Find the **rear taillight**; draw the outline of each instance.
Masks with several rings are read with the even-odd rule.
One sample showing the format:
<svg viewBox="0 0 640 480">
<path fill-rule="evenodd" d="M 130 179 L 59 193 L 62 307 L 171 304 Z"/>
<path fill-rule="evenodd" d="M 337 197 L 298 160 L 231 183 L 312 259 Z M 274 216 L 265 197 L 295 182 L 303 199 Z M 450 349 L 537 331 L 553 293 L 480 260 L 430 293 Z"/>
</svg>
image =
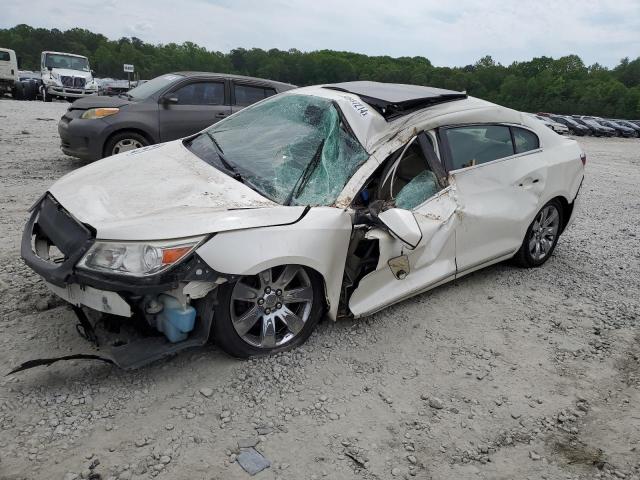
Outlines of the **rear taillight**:
<svg viewBox="0 0 640 480">
<path fill-rule="evenodd" d="M 582 153 L 580 156 L 580 158 L 584 167 L 586 164 L 587 158 L 585 153 Z"/>
</svg>

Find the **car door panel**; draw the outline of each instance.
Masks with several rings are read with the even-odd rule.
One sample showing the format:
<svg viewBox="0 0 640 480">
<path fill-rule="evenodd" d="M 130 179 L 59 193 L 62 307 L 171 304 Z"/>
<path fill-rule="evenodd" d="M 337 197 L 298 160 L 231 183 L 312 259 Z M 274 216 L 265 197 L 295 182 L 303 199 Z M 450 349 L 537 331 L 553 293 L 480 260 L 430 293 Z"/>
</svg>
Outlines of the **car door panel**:
<svg viewBox="0 0 640 480">
<path fill-rule="evenodd" d="M 159 104 L 159 122 L 161 141 L 165 142 L 191 135 L 210 126 L 231 114 L 231 107 L 226 101 L 221 104 L 204 104 L 196 100 L 199 104 L 163 103 Z M 197 84 L 212 83 L 222 83 L 224 89 L 224 82 L 192 82 L 188 84 L 183 84 L 175 89 L 176 92 L 186 87 L 187 88 Z M 171 97 L 172 93 L 165 94 L 165 97 Z"/>
<path fill-rule="evenodd" d="M 460 223 L 456 237 L 456 255 L 458 272 L 461 273 L 478 265 L 517 251 L 523 239 L 529 224 L 540 207 L 541 199 L 546 188 L 548 172 L 547 163 L 540 151 L 533 151 L 451 173 L 460 213 Z"/>
<path fill-rule="evenodd" d="M 387 162 L 391 162 L 383 170 L 382 178 L 388 178 L 386 172 L 391 171 L 400 178 L 408 171 L 399 164 L 404 161 L 419 162 L 420 158 L 425 162 L 422 171 L 418 163 L 414 164 L 414 179 L 420 178 L 425 168 L 433 174 L 436 182 L 442 189 L 421 203 L 410 207 L 423 236 L 415 249 L 411 249 L 380 226 L 367 233 L 368 238 L 378 240 L 379 252 L 379 259 L 375 270 L 363 278 L 349 300 L 349 308 L 353 314 L 357 316 L 369 314 L 398 301 L 425 290 L 454 277 L 456 272 L 455 251 L 455 231 L 459 221 L 456 214 L 457 206 L 454 189 L 445 186 L 447 182 L 445 172 L 433 148 L 433 142 L 422 132 L 415 136 L 402 150 L 402 155 L 395 161 L 393 153 Z M 389 261 L 406 256 L 401 263 L 409 266 L 409 271 L 401 277 L 395 274 Z M 425 189 L 434 183 L 426 182 L 418 185 Z M 419 150 L 409 148 L 414 140 Z M 413 196 L 416 202 L 420 201 L 421 194 Z M 411 187 L 413 179 L 404 186 Z M 393 182 L 390 189 L 393 193 Z"/>
<path fill-rule="evenodd" d="M 349 301 L 349 309 L 356 317 L 370 314 L 394 303 L 454 278 L 456 270 L 455 255 L 455 231 L 459 222 L 456 212 L 456 204 L 453 189 L 445 189 L 415 209 L 414 214 L 422 232 L 422 239 L 413 251 L 380 227 L 367 232 L 367 239 L 378 239 L 380 255 L 376 269 L 360 280 L 358 287 L 353 293 Z M 406 254 L 411 269 L 403 279 L 397 279 L 389 265 L 388 261 Z"/>
</svg>

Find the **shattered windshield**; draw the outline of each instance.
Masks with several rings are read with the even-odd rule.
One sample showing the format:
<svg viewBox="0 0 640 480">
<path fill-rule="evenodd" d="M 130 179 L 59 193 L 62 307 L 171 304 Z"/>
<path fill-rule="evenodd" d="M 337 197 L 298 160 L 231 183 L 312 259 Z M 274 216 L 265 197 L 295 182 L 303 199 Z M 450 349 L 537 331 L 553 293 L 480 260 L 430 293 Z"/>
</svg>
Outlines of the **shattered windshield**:
<svg viewBox="0 0 640 480">
<path fill-rule="evenodd" d="M 331 205 L 355 171 L 369 156 L 349 128 L 338 109 L 331 100 L 310 95 L 288 94 L 276 96 L 247 108 L 206 130 L 187 144 L 194 153 L 207 162 L 225 171 L 265 196 L 281 204 L 290 205 Z"/>
</svg>

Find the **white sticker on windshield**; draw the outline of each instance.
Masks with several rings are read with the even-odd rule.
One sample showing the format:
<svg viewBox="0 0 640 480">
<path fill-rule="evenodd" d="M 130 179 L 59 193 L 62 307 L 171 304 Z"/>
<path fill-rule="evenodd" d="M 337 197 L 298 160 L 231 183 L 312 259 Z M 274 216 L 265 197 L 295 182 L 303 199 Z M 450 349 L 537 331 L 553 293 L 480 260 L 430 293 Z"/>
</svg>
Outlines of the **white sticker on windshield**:
<svg viewBox="0 0 640 480">
<path fill-rule="evenodd" d="M 348 98 L 353 108 L 363 117 L 367 116 L 369 112 L 369 111 L 368 107 L 359 101 L 352 98 Z"/>
</svg>

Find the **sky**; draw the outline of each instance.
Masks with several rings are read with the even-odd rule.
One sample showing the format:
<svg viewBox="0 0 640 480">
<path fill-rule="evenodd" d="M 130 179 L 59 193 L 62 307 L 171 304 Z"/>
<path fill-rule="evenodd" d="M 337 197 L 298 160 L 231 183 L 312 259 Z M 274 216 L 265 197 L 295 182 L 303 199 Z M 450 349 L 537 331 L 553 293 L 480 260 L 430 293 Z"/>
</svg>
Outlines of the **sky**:
<svg viewBox="0 0 640 480">
<path fill-rule="evenodd" d="M 132 35 L 151 43 L 163 43 L 191 41 L 212 50 L 227 52 L 235 47 L 294 49 L 305 51 L 327 49 L 349 51 L 371 55 L 424 56 L 437 66 L 461 66 L 471 64 L 487 54 L 504 64 L 544 55 L 558 57 L 569 54 L 578 54 L 588 66 L 596 62 L 609 67 L 615 66 L 622 57 L 640 57 L 640 0 L 460 0 L 446 2 L 442 0 L 318 0 L 308 1 L 282 0 L 29 0 L 2 0 L 1 29 L 24 23 L 37 27 L 67 29 L 77 27 L 85 28 L 113 39 Z"/>
</svg>

